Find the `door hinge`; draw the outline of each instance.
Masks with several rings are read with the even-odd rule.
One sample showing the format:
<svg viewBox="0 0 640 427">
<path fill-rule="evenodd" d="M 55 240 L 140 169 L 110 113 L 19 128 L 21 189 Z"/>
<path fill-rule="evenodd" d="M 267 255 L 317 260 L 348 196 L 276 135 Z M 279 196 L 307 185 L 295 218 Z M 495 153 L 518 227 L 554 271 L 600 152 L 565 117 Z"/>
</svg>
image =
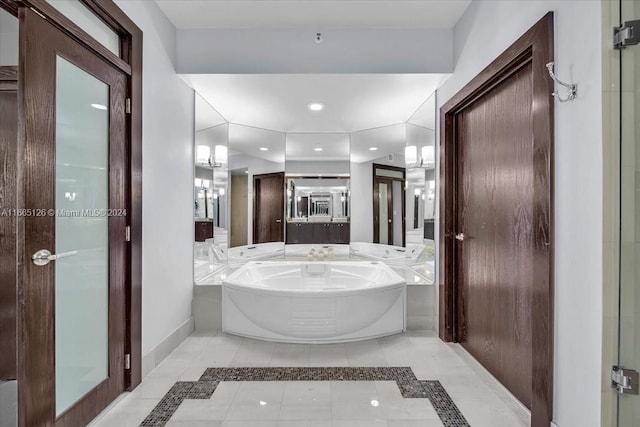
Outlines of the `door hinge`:
<svg viewBox="0 0 640 427">
<path fill-rule="evenodd" d="M 639 381 L 640 377 L 638 371 L 623 368 L 618 366 L 613 366 L 611 372 L 612 388 L 615 388 L 619 394 L 626 394 L 639 395 Z"/>
<path fill-rule="evenodd" d="M 131 98 L 126 98 L 125 103 L 125 111 L 127 114 L 131 114 Z"/>
<path fill-rule="evenodd" d="M 124 357 L 124 369 L 126 370 L 130 370 L 131 368 L 131 355 L 129 354 L 125 354 Z"/>
<path fill-rule="evenodd" d="M 625 21 L 622 25 L 618 27 L 614 27 L 613 32 L 613 39 L 614 49 L 623 49 L 628 46 L 640 44 L 640 20 L 633 20 L 631 21 Z"/>
<path fill-rule="evenodd" d="M 130 226 L 126 226 L 125 231 L 125 238 L 127 242 L 130 242 L 131 240 L 131 230 Z"/>
</svg>

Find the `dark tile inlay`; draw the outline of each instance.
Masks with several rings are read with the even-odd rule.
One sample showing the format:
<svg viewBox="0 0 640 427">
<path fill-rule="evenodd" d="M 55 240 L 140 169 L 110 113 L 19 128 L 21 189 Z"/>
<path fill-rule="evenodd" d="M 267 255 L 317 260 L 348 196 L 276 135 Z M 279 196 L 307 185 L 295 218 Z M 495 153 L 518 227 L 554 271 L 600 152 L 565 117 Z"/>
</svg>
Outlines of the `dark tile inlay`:
<svg viewBox="0 0 640 427">
<path fill-rule="evenodd" d="M 276 367 L 272 368 L 208 368 L 197 382 L 177 382 L 167 393 L 140 426 L 163 426 L 168 422 L 184 399 L 210 399 L 218 384 L 223 381 L 396 381 L 403 398 L 425 398 L 429 399 L 445 427 L 469 427 L 468 423 L 439 381 L 418 380 L 410 367 Z"/>
</svg>

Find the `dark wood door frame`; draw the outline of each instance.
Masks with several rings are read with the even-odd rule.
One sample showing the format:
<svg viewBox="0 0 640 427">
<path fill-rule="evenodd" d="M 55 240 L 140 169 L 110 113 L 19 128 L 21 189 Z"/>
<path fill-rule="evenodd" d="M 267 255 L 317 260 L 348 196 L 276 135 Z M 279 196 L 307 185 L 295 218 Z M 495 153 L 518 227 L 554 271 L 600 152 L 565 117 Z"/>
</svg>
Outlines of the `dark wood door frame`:
<svg viewBox="0 0 640 427">
<path fill-rule="evenodd" d="M 129 161 L 127 173 L 129 185 L 126 192 L 127 224 L 130 228 L 130 242 L 127 255 L 126 284 L 126 317 L 125 346 L 124 351 L 130 355 L 130 369 L 125 371 L 124 385 L 128 391 L 134 388 L 142 381 L 142 332 L 141 311 L 142 289 L 142 100 L 142 32 L 128 16 L 111 0 L 79 0 L 120 36 L 121 43 L 120 56 L 115 55 L 56 9 L 44 0 L 0 0 L 0 7 L 19 18 L 21 10 L 30 9 L 34 10 L 69 37 L 127 75 L 127 96 L 130 100 L 130 112 L 127 116 L 126 122 L 128 140 L 125 149 Z M 29 397 L 19 392 L 19 414 L 23 415 L 30 410 L 25 405 Z M 23 264 L 28 257 L 23 248 L 18 248 L 19 266 Z M 18 188 L 18 208 L 25 208 L 22 189 Z M 21 300 L 26 298 L 19 273 L 17 287 L 21 290 Z M 28 374 L 19 364 L 18 369 L 18 380 Z M 21 113 L 19 120 L 19 129 L 24 129 L 25 123 Z M 23 219 L 18 218 L 18 230 L 24 229 Z M 20 67 L 18 77 L 22 80 L 26 71 Z M 19 422 L 21 426 L 25 425 L 24 417 L 20 417 Z M 28 31 L 21 24 L 20 31 Z M 20 140 L 19 145 L 24 147 L 24 140 Z M 20 45 L 20 55 L 25 47 Z M 19 345 L 19 361 L 21 350 Z"/>
<path fill-rule="evenodd" d="M 390 181 L 389 190 L 387 194 L 388 211 L 391 219 L 393 216 L 392 195 L 393 193 L 393 181 L 398 181 L 401 183 L 402 225 L 402 247 L 406 246 L 406 197 L 405 193 L 406 173 L 406 168 L 373 163 L 372 168 L 372 173 L 373 213 L 373 243 L 379 243 L 379 203 L 378 194 L 379 188 L 377 184 L 382 180 Z M 376 175 L 376 169 L 383 169 L 398 172 L 402 172 L 402 178 L 379 176 Z M 393 230 L 393 226 L 391 226 L 388 233 L 390 245 L 393 245 L 394 239 Z"/>
<path fill-rule="evenodd" d="M 509 77 L 525 63 L 530 63 L 533 71 L 533 100 L 532 117 L 534 162 L 533 217 L 535 256 L 533 262 L 534 290 L 531 296 L 532 314 L 531 322 L 532 346 L 532 380 L 531 425 L 535 427 L 548 427 L 552 419 L 553 399 L 553 288 L 553 165 L 554 119 L 553 85 L 546 68 L 547 63 L 553 61 L 553 13 L 549 12 L 520 38 L 445 104 L 440 110 L 440 189 L 442 200 L 440 207 L 440 272 L 440 338 L 446 341 L 457 341 L 462 330 L 457 314 L 459 310 L 458 289 L 459 278 L 456 273 L 457 244 L 455 239 L 457 219 L 457 165 L 459 161 L 456 149 L 456 115 L 467 106 Z"/>
</svg>

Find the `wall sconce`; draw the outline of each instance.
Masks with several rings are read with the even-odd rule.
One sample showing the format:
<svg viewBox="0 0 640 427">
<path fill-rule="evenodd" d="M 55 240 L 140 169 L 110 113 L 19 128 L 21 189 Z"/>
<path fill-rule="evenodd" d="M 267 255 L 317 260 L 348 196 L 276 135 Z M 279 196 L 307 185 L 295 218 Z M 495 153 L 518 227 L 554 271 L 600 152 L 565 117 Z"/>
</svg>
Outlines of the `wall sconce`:
<svg viewBox="0 0 640 427">
<path fill-rule="evenodd" d="M 417 152 L 417 147 L 415 146 L 406 146 L 405 149 L 405 162 L 408 166 L 410 164 L 414 164 L 418 163 Z"/>
<path fill-rule="evenodd" d="M 197 145 L 196 148 L 196 159 L 198 163 L 203 164 L 211 164 L 210 147 L 203 145 Z"/>
<path fill-rule="evenodd" d="M 405 161 L 406 165 L 412 165 L 422 167 L 429 165 L 433 165 L 435 162 L 435 146 L 425 146 L 421 147 L 420 152 L 420 159 L 418 156 L 418 151 L 417 146 L 412 145 L 405 147 Z"/>
<path fill-rule="evenodd" d="M 227 163 L 228 159 L 227 154 L 227 147 L 222 145 L 216 145 L 215 148 L 215 159 L 216 163 Z"/>
<path fill-rule="evenodd" d="M 423 146 L 421 150 L 422 159 L 421 164 L 421 165 L 425 165 L 434 164 L 435 162 L 435 147 L 433 146 Z"/>
</svg>

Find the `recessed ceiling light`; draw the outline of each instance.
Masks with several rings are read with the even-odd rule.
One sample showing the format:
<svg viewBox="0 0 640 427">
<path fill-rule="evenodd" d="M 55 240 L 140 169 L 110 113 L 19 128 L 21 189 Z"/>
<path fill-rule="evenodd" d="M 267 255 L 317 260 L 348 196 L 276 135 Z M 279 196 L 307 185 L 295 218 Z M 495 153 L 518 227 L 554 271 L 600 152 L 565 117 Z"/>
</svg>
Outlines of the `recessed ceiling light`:
<svg viewBox="0 0 640 427">
<path fill-rule="evenodd" d="M 376 147 L 370 147 L 369 150 L 371 151 L 375 151 L 379 149 Z"/>
<path fill-rule="evenodd" d="M 259 147 L 260 151 L 268 151 L 268 148 L 266 147 L 260 147 L 260 149 Z"/>
<path fill-rule="evenodd" d="M 319 147 L 315 147 L 317 148 L 314 148 L 314 151 L 318 152 L 323 151 L 323 149 Z"/>
<path fill-rule="evenodd" d="M 315 102 L 317 103 L 312 103 L 308 104 L 308 106 L 309 110 L 314 111 L 320 111 L 324 109 L 324 104 Z"/>
<path fill-rule="evenodd" d="M 106 106 L 101 104 L 94 103 L 90 105 L 92 107 L 99 110 L 107 110 L 107 108 Z"/>
</svg>

